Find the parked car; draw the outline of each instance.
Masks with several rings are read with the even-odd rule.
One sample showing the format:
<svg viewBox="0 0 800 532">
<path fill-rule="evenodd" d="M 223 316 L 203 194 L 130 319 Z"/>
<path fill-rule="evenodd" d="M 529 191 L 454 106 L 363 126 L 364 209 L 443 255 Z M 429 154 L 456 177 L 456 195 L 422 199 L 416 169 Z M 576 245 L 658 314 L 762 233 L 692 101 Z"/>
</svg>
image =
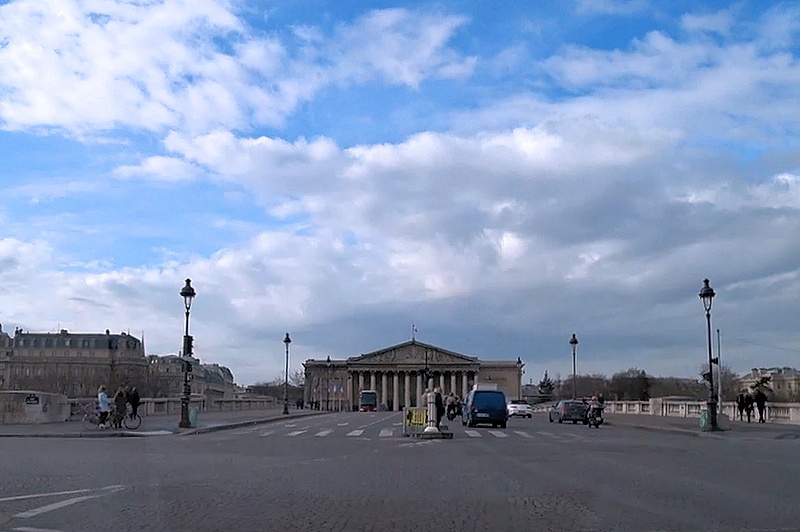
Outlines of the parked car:
<svg viewBox="0 0 800 532">
<path fill-rule="evenodd" d="M 462 424 L 471 427 L 481 424 L 490 424 L 495 427 L 506 428 L 507 424 L 508 414 L 506 397 L 503 392 L 498 390 L 475 389 L 470 391 L 463 406 L 462 417 Z"/>
<path fill-rule="evenodd" d="M 581 401 L 571 400 L 562 400 L 555 404 L 548 414 L 550 422 L 557 421 L 561 423 L 565 421 L 572 421 L 574 425 L 579 422 L 586 423 L 586 415 L 587 405 Z"/>
<path fill-rule="evenodd" d="M 523 400 L 511 400 L 508 404 L 508 418 L 517 416 L 522 417 L 532 418 L 532 413 L 533 413 L 531 405 L 527 401 Z"/>
</svg>

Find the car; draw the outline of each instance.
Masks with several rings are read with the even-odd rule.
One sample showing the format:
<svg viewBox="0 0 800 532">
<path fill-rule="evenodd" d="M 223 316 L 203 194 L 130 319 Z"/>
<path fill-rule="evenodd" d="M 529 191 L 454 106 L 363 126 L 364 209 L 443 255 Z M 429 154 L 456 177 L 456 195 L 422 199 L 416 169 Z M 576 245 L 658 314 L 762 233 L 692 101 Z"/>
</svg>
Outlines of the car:
<svg viewBox="0 0 800 532">
<path fill-rule="evenodd" d="M 462 425 L 472 427 L 482 424 L 489 424 L 495 427 L 507 428 L 508 412 L 507 401 L 504 392 L 494 389 L 474 389 L 468 394 L 463 406 L 462 415 Z"/>
<path fill-rule="evenodd" d="M 508 418 L 517 416 L 522 417 L 532 418 L 532 413 L 533 413 L 531 405 L 524 400 L 511 400 L 508 404 Z"/>
<path fill-rule="evenodd" d="M 561 400 L 555 404 L 548 414 L 550 422 L 557 421 L 561 423 L 565 421 L 572 421 L 574 425 L 580 422 L 586 424 L 586 415 L 587 405 L 581 401 L 575 400 Z"/>
</svg>

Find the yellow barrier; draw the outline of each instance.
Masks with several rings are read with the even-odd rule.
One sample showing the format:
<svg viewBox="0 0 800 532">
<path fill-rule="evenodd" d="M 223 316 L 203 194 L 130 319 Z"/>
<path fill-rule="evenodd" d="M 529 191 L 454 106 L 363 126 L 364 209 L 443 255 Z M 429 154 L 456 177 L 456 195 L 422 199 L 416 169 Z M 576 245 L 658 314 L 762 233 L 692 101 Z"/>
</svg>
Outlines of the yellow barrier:
<svg viewBox="0 0 800 532">
<path fill-rule="evenodd" d="M 423 432 L 428 423 L 427 408 L 423 407 L 409 407 L 404 408 L 403 427 L 403 435 L 409 435 Z"/>
</svg>

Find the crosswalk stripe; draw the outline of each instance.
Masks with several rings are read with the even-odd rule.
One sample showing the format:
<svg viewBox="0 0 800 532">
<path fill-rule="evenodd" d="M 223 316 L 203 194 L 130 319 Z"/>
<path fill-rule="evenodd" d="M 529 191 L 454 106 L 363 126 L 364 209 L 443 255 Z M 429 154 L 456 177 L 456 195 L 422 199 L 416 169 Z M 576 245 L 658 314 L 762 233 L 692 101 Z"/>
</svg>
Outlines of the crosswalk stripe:
<svg viewBox="0 0 800 532">
<path fill-rule="evenodd" d="M 345 436 L 359 436 L 365 431 L 358 429 L 356 430 L 354 430 L 346 434 L 348 435 Z"/>
<path fill-rule="evenodd" d="M 556 436 L 552 433 L 543 431 L 537 431 L 537 434 L 545 436 L 554 437 Z"/>
<path fill-rule="evenodd" d="M 380 431 L 379 436 L 380 437 L 391 437 L 393 433 L 393 429 L 389 428 L 385 428 Z"/>
<path fill-rule="evenodd" d="M 524 431 L 515 431 L 513 432 L 525 438 L 532 438 L 532 436 L 526 432 Z"/>
<path fill-rule="evenodd" d="M 259 436 L 264 437 L 268 436 L 274 433 L 276 431 L 272 430 L 268 430 L 270 431 L 264 431 L 259 433 Z"/>
<path fill-rule="evenodd" d="M 478 431 L 472 430 L 465 430 L 464 432 L 469 436 L 474 438 L 478 438 L 482 437 L 480 433 Z"/>
<path fill-rule="evenodd" d="M 492 430 L 490 430 L 489 433 L 498 438 L 505 438 L 509 436 L 506 433 L 498 431 Z"/>
<path fill-rule="evenodd" d="M 323 437 L 328 435 L 334 431 L 331 430 L 324 430 L 314 435 L 317 437 Z"/>
<path fill-rule="evenodd" d="M 292 437 L 297 436 L 306 432 L 306 430 L 296 430 L 298 431 L 293 431 L 288 433 L 287 436 L 288 436 Z"/>
</svg>

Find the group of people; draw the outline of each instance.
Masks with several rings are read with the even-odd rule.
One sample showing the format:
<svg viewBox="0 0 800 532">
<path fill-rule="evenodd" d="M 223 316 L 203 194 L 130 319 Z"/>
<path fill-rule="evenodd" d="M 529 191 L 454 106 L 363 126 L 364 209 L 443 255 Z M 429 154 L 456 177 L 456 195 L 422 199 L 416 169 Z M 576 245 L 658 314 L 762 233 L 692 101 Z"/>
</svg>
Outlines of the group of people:
<svg viewBox="0 0 800 532">
<path fill-rule="evenodd" d="M 97 406 L 99 414 L 99 428 L 103 429 L 107 427 L 106 423 L 111 419 L 111 427 L 121 429 L 127 410 L 127 405 L 131 404 L 131 416 L 134 417 L 138 416 L 138 409 L 140 402 L 140 397 L 136 387 L 129 388 L 126 386 L 120 386 L 115 393 L 112 401 L 107 394 L 105 385 L 101 385 L 98 390 L 97 400 L 98 404 Z"/>
<path fill-rule="evenodd" d="M 436 418 L 436 426 L 438 430 L 440 428 L 441 420 L 445 413 L 451 411 L 460 412 L 461 408 L 461 399 L 453 394 L 452 392 L 443 397 L 441 388 L 437 386 L 433 389 L 434 395 Z M 428 397 L 430 390 L 426 388 L 421 397 L 421 406 L 428 406 Z"/>
<path fill-rule="evenodd" d="M 765 410 L 767 399 L 766 394 L 759 388 L 754 395 L 744 391 L 737 396 L 736 401 L 737 408 L 740 421 L 743 421 L 744 416 L 746 413 L 747 421 L 750 424 L 755 405 L 758 412 L 759 419 L 758 420 L 759 423 L 765 423 Z"/>
</svg>

